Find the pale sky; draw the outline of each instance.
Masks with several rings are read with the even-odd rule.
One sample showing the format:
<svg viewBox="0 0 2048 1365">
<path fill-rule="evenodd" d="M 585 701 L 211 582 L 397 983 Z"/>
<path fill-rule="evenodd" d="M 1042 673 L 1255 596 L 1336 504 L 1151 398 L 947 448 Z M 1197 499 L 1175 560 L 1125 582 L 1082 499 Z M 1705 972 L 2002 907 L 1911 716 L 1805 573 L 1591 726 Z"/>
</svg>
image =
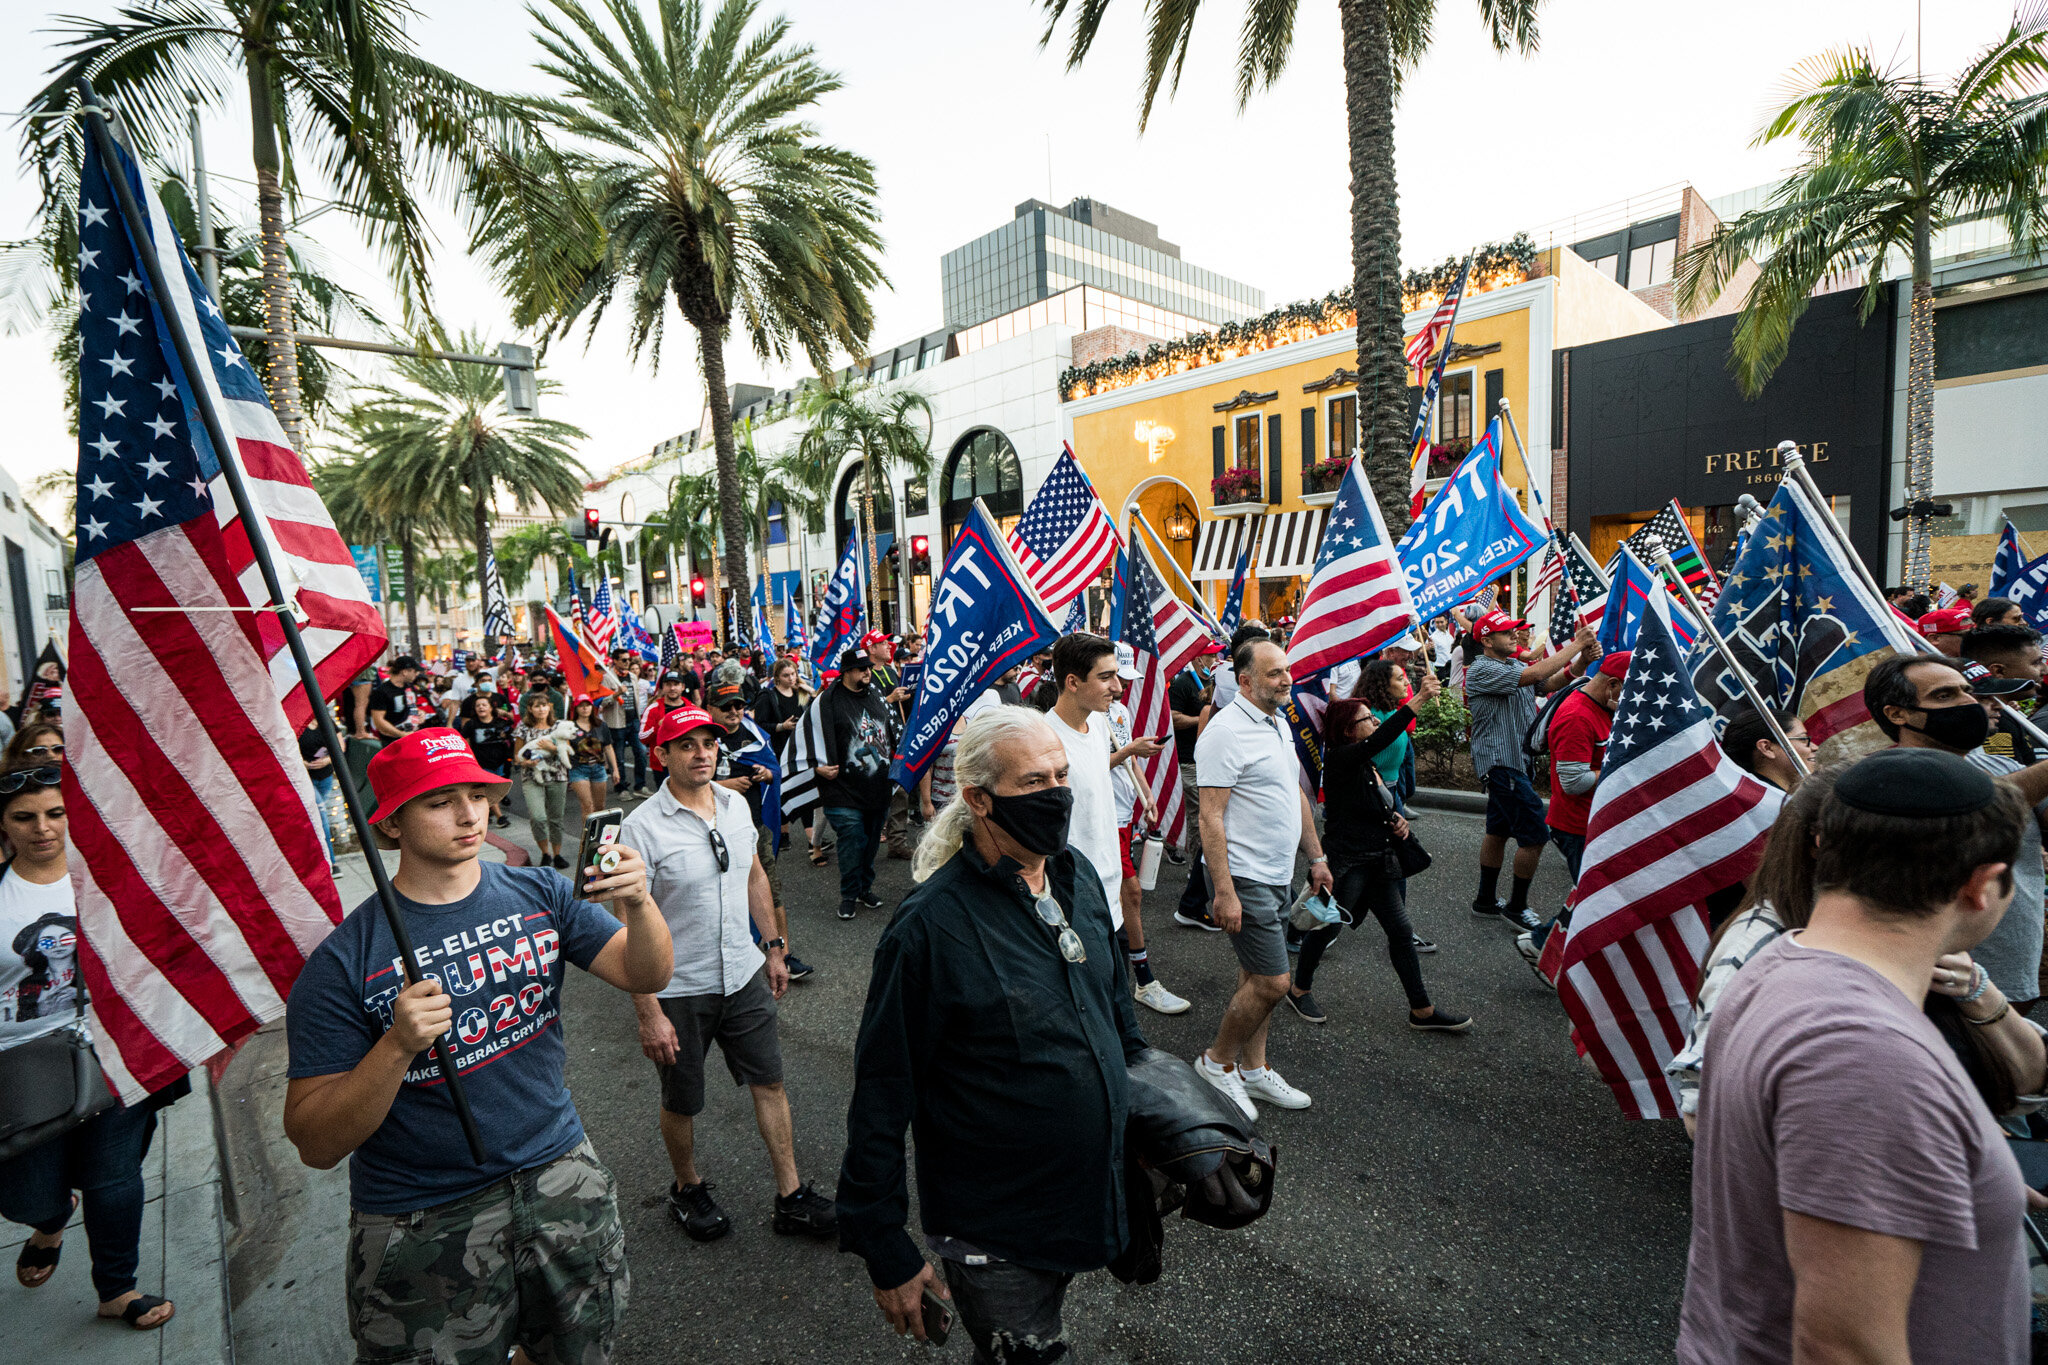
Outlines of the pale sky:
<svg viewBox="0 0 2048 1365">
<path fill-rule="evenodd" d="M 1278 85 L 1238 113 L 1232 96 L 1236 30 L 1244 5 L 1210 0 L 1177 98 L 1161 102 L 1144 137 L 1136 132 L 1142 0 L 1119 0 L 1087 66 L 1065 72 L 1062 39 L 1040 52 L 1041 9 L 1031 0 L 783 0 L 794 33 L 846 81 L 817 114 L 824 135 L 877 164 L 889 290 L 877 299 L 877 350 L 941 326 L 939 256 L 1009 220 L 1020 200 L 1088 195 L 1156 223 L 1189 261 L 1265 289 L 1269 307 L 1323 294 L 1350 281 L 1348 185 L 1336 8 L 1327 0 L 1301 4 L 1294 59 Z M 1532 57 L 1494 55 L 1467 0 L 1442 0 L 1432 55 L 1410 81 L 1396 124 L 1405 263 L 1412 267 L 1687 180 L 1709 198 L 1773 179 L 1797 158 L 1792 144 L 1751 148 L 1752 137 L 1792 66 L 1832 47 L 1865 42 L 1910 68 L 1916 56 L 1916 0 L 1724 0 L 1713 6 L 1646 6 L 1631 0 L 1553 0 L 1543 8 L 1540 50 Z M 588 430 L 582 461 L 600 472 L 693 425 L 702 402 L 692 334 L 674 314 L 660 373 L 627 362 L 622 329 L 608 322 L 586 352 L 580 336 L 553 349 L 544 373 L 564 386 L 543 410 Z M 545 90 L 526 13 L 506 0 L 418 0 L 420 52 L 473 81 L 507 90 Z M 46 335 L 0 336 L 8 430 L 0 461 L 20 481 L 76 460 Z M 437 307 L 447 326 L 512 340 L 501 296 L 465 257 L 452 216 L 441 214 Z M 55 59 L 49 13 L 10 3 L 0 17 L 0 106 L 12 119 Z M 2003 30 L 2012 12 L 2005 0 L 1942 0 L 1922 36 L 1925 69 L 1950 72 Z M 226 212 L 245 212 L 251 201 L 247 124 L 231 109 L 207 118 L 208 159 Z M 308 224 L 343 279 L 378 300 L 387 297 L 373 260 L 337 213 Z M 32 179 L 14 163 L 0 182 L 0 238 L 26 234 L 35 202 Z M 731 380 L 788 383 L 798 371 L 770 372 L 737 343 L 727 351 Z M 113 0 L 70 0 L 61 11 L 110 16 Z"/>
</svg>

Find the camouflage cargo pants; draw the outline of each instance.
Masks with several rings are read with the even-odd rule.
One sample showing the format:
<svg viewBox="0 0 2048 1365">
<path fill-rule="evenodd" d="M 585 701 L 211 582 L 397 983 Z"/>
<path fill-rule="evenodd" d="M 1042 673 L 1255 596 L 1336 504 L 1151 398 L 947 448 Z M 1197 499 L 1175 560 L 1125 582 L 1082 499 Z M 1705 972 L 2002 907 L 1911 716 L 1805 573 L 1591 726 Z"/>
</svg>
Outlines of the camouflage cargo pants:
<svg viewBox="0 0 2048 1365">
<path fill-rule="evenodd" d="M 351 1214 L 348 1256 L 348 1308 L 360 1365 L 502 1365 L 512 1345 L 522 1346 L 538 1365 L 605 1365 L 627 1306 L 629 1281 L 612 1177 L 587 1140 L 566 1155 L 434 1208 L 403 1215 Z"/>
</svg>

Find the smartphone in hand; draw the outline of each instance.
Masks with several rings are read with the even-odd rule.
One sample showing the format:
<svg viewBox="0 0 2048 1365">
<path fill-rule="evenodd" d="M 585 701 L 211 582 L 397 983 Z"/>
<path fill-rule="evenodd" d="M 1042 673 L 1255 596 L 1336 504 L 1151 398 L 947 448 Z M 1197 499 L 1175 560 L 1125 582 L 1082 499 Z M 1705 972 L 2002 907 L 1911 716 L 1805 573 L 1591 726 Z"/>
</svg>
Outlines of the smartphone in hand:
<svg viewBox="0 0 2048 1365">
<path fill-rule="evenodd" d="M 953 1313 L 946 1300 L 942 1298 L 928 1285 L 922 1292 L 922 1326 L 928 1343 L 935 1346 L 943 1346 L 948 1338 L 953 1320 Z"/>
<path fill-rule="evenodd" d="M 617 841 L 624 816 L 623 809 L 614 808 L 592 813 L 585 822 L 574 875 L 580 895 L 590 893 L 585 871 L 594 864 L 604 849 Z"/>
</svg>

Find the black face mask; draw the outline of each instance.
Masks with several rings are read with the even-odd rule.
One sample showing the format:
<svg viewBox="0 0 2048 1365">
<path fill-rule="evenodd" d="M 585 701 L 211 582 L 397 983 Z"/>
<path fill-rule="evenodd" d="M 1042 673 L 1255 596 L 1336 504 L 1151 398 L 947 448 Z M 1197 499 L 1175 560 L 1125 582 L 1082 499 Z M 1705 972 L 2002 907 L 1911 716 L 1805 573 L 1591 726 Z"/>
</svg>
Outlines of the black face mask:
<svg viewBox="0 0 2048 1365">
<path fill-rule="evenodd" d="M 1990 723 L 1986 711 L 1979 702 L 1971 701 L 1959 705 L 1924 710 L 1925 726 L 1903 726 L 1921 734 L 1941 746 L 1957 752 L 1967 752 L 1981 746 L 1989 735 Z"/>
<path fill-rule="evenodd" d="M 1051 856 L 1066 846 L 1073 801 L 1072 788 L 1060 786 L 1020 795 L 1004 795 L 988 792 L 991 806 L 988 818 L 1012 837 L 1026 851 L 1041 856 Z"/>
</svg>

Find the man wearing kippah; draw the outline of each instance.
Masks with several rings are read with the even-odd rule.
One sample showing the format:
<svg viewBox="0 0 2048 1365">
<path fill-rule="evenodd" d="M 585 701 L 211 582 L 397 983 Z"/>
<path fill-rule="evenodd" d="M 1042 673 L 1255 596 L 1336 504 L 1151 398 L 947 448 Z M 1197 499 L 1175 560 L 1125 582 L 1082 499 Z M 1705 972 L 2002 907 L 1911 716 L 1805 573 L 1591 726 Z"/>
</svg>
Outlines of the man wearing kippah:
<svg viewBox="0 0 2048 1365">
<path fill-rule="evenodd" d="M 2021 1224 L 2028 1200 L 2018 1166 L 1978 1085 L 1924 1007 L 1932 989 L 1958 1028 L 1978 1034 L 2018 1094 L 2036 1093 L 2048 1080 L 2042 1037 L 2015 1016 L 1967 956 L 2008 914 L 2028 811 L 2016 790 L 1949 752 L 1902 747 L 1869 756 L 1837 776 L 1815 822 L 1814 901 L 1806 928 L 1778 935 L 1749 958 L 1720 996 L 1706 1043 L 1693 1178 L 1692 1234 L 1676 1355 L 1681 1365 L 1789 1365 L 1795 1361 L 1911 1361 L 1918 1365 L 2020 1365 L 2028 1359 L 2031 1289 Z"/>
</svg>

